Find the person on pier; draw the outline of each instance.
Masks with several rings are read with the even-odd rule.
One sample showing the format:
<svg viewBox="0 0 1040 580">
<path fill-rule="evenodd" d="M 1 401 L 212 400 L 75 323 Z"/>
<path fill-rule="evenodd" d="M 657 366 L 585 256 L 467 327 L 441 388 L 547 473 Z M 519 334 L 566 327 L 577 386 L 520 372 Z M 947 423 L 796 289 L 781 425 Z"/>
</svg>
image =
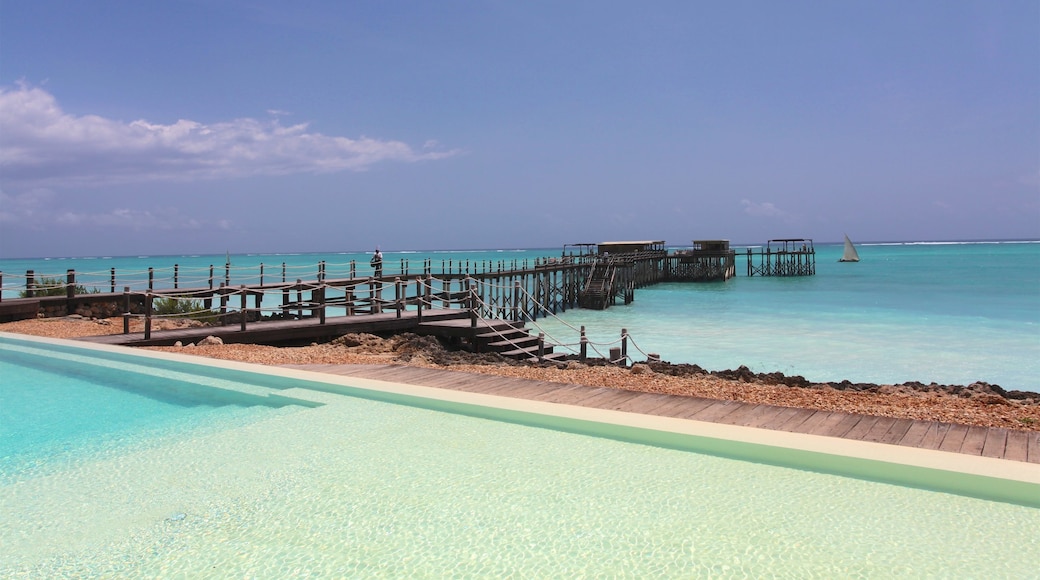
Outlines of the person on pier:
<svg viewBox="0 0 1040 580">
<path fill-rule="evenodd" d="M 374 277 L 382 277 L 382 256 L 381 252 L 378 247 L 377 248 L 370 262 L 370 264 L 374 270 Z"/>
</svg>

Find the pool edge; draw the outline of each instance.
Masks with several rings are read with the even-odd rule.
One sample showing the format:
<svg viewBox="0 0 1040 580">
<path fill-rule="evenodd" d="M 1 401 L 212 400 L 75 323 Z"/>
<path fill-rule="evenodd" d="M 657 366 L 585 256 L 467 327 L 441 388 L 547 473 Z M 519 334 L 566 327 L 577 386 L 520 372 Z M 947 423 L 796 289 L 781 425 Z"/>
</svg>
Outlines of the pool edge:
<svg viewBox="0 0 1040 580">
<path fill-rule="evenodd" d="M 515 398 L 289 368 L 211 358 L 188 354 L 159 352 L 0 332 L 0 337 L 179 362 L 336 386 L 346 394 L 373 395 L 367 398 L 396 397 L 398 402 L 453 412 L 647 444 L 696 451 L 748 460 L 949 492 L 1040 508 L 1040 466 L 1023 462 L 887 444 L 707 422 Z M 751 452 L 739 449 L 741 445 L 759 448 Z M 1002 489 L 984 489 L 998 484 Z"/>
</svg>

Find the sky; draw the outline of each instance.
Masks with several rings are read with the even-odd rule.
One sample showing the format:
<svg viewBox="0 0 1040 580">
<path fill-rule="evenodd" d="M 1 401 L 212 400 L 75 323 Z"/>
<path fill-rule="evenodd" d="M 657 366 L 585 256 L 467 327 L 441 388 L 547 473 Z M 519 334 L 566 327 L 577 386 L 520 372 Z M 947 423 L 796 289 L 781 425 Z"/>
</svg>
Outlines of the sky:
<svg viewBox="0 0 1040 580">
<path fill-rule="evenodd" d="M 857 241 L 1040 239 L 1040 3 L 1035 0 L 661 1 L 360 1 L 186 0 L 165 2 L 0 0 L 0 258 L 201 253 L 537 248 L 621 240 L 660 240 L 684 246 L 694 239 L 727 239 L 741 245 L 788 237 L 838 242 L 845 233 Z"/>
</svg>

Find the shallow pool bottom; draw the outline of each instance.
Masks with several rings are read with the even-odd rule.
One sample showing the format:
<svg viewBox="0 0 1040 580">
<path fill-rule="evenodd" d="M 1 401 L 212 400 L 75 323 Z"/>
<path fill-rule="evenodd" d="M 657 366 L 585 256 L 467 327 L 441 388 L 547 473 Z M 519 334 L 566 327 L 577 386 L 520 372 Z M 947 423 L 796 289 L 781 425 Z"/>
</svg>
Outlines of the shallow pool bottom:
<svg viewBox="0 0 1040 580">
<path fill-rule="evenodd" d="M 0 574 L 71 577 L 203 575 L 240 576 L 594 576 L 842 576 L 947 575 L 1026 576 L 1037 567 L 1040 509 L 616 440 L 545 429 L 338 394 L 342 384 L 310 389 L 314 374 L 285 372 L 279 379 L 298 380 L 302 386 L 283 388 L 281 395 L 313 401 L 317 406 L 169 441 L 160 446 L 79 463 L 76 467 L 2 487 Z M 415 397 L 422 389 L 385 385 L 386 397 Z M 583 415 L 571 421 L 600 424 Z"/>
</svg>

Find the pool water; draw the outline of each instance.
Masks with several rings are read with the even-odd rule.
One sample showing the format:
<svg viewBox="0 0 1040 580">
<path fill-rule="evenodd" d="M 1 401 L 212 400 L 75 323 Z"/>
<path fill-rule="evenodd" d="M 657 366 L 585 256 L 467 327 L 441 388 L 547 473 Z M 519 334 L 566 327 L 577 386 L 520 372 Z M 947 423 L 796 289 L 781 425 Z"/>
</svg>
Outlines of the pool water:
<svg viewBox="0 0 1040 580">
<path fill-rule="evenodd" d="M 79 459 L 0 484 L 0 576 L 69 577 L 235 576 L 240 577 L 499 577 L 618 576 L 641 577 L 890 577 L 895 576 L 1030 577 L 1040 564 L 1040 509 L 1018 505 L 547 429 L 350 396 L 347 389 L 242 374 L 242 391 L 251 397 L 266 397 L 275 384 L 278 396 L 301 403 L 280 406 L 192 405 L 207 418 L 171 435 L 165 432 L 152 442 Z M 251 410 L 247 418 L 212 414 L 223 409 Z"/>
<path fill-rule="evenodd" d="M 0 376 L 4 377 L 0 395 L 0 480 L 25 475 L 28 470 L 45 468 L 51 464 L 77 460 L 81 457 L 141 444 L 158 437 L 166 437 L 208 425 L 246 420 L 267 408 L 279 408 L 302 402 L 250 395 L 227 383 L 126 362 L 120 362 L 67 351 L 56 351 L 4 340 L 3 357 L 0 361 Z"/>
</svg>

